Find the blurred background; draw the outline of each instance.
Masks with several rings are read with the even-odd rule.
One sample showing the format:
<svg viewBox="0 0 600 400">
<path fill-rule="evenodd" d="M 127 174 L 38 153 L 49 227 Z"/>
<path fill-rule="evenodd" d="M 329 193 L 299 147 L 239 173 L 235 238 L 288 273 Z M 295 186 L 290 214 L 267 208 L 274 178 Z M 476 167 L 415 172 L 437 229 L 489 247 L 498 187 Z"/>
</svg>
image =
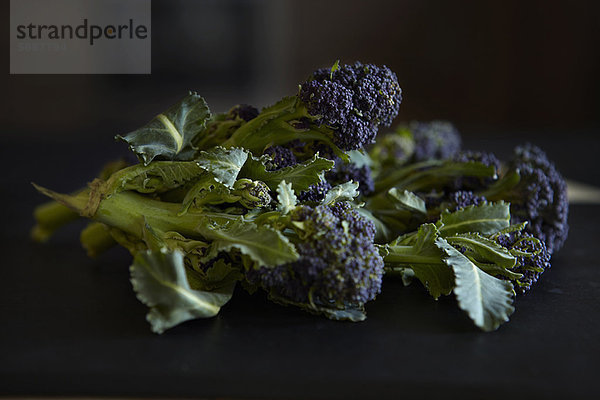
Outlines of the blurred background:
<svg viewBox="0 0 600 400">
<path fill-rule="evenodd" d="M 78 137 L 111 139 L 114 134 L 127 132 L 143 124 L 191 90 L 197 91 L 206 98 L 213 111 L 225 111 L 235 103 L 249 103 L 262 107 L 296 91 L 298 85 L 317 67 L 328 67 L 337 59 L 347 63 L 357 61 L 387 65 L 396 72 L 404 92 L 404 99 L 397 121 L 443 119 L 453 121 L 466 137 L 481 135 L 485 132 L 528 132 L 541 138 L 549 132 L 580 131 L 592 135 L 599 122 L 600 98 L 600 16 L 596 0 L 557 1 L 526 1 L 360 0 L 152 0 L 152 75 L 8 75 L 8 59 L 2 65 L 2 134 L 21 139 L 51 138 L 58 141 Z M 9 3 L 4 0 L 2 9 L 5 31 L 2 40 L 7 56 Z"/>
</svg>

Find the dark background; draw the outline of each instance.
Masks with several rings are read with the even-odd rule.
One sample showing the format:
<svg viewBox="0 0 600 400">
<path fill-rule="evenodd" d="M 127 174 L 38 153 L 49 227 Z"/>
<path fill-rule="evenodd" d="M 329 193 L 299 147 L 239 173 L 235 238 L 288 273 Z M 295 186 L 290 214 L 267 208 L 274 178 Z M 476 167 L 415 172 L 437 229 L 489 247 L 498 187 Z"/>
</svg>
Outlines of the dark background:
<svg viewBox="0 0 600 400">
<path fill-rule="evenodd" d="M 554 0 L 458 1 L 430 0 L 333 0 L 327 1 L 249 0 L 194 1 L 190 0 L 152 0 L 152 74 L 146 76 L 124 75 L 8 75 L 8 58 L 2 65 L 2 123 L 10 134 L 28 137 L 94 135 L 105 138 L 137 127 L 193 89 L 205 96 L 214 111 L 224 111 L 234 104 L 244 102 L 262 107 L 294 92 L 299 84 L 317 67 L 331 66 L 337 58 L 346 63 L 356 60 L 387 65 L 396 72 L 405 94 L 398 120 L 446 119 L 455 122 L 466 135 L 477 134 L 480 127 L 538 130 L 566 129 L 574 130 L 598 126 L 600 103 L 600 26 L 597 2 L 592 0 L 558 1 Z M 8 48 L 8 1 L 3 1 L 3 10 L 6 34 L 2 35 L 3 47 Z"/>
<path fill-rule="evenodd" d="M 57 235 L 47 244 L 32 243 L 28 236 L 34 206 L 44 201 L 28 184 L 32 181 L 66 193 L 93 177 L 103 162 L 124 153 L 125 147 L 112 141 L 114 135 L 135 129 L 193 89 L 205 96 L 214 111 L 224 111 L 240 101 L 265 106 L 293 92 L 315 67 L 330 66 L 336 59 L 386 64 L 396 72 L 405 94 L 398 121 L 447 119 L 456 123 L 468 147 L 491 150 L 506 158 L 515 144 L 530 140 L 544 148 L 566 177 L 599 185 L 598 157 L 600 66 L 599 15 L 595 1 L 327 1 L 240 0 L 236 1 L 152 1 L 152 75 L 8 75 L 8 56 L 0 66 L 0 173 L 0 395 L 155 396 L 171 397 L 313 399 L 348 398 L 590 398 L 597 394 L 600 324 L 600 266 L 597 260 L 600 220 L 597 204 L 572 206 L 570 213 L 571 232 L 564 248 L 553 257 L 553 265 L 529 295 L 518 298 L 512 320 L 494 333 L 480 333 L 459 309 L 451 295 L 435 303 L 419 284 L 404 288 L 398 280 L 386 279 L 382 294 L 368 306 L 368 320 L 358 324 L 334 322 L 268 303 L 262 294 L 250 296 L 239 290 L 216 318 L 185 323 L 160 336 L 152 334 L 144 318 L 148 309 L 135 298 L 128 277 L 129 254 L 117 248 L 97 259 L 89 259 L 78 245 L 78 224 Z M 6 56 L 8 52 L 8 0 L 1 4 L 5 31 L 0 40 Z"/>
</svg>

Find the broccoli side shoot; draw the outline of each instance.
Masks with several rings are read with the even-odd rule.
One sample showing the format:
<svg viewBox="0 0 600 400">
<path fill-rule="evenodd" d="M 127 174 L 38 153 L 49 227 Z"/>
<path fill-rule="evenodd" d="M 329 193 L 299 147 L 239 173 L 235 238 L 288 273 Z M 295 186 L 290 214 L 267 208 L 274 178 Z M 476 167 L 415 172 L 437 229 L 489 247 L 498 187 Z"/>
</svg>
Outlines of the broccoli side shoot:
<svg viewBox="0 0 600 400">
<path fill-rule="evenodd" d="M 344 150 L 351 150 L 358 149 L 367 144 L 373 143 L 380 126 L 389 127 L 398 113 L 402 97 L 402 92 L 395 74 L 385 66 L 380 67 L 370 64 L 362 64 L 358 62 L 352 65 L 345 65 L 335 69 L 320 69 L 314 72 L 311 78 L 301 85 L 299 97 L 306 105 L 310 114 L 319 118 L 319 122 L 332 128 L 334 133 L 333 141 L 340 148 Z"/>
<path fill-rule="evenodd" d="M 350 306 L 361 306 L 373 299 L 380 291 L 383 272 L 383 260 L 373 242 L 375 231 L 373 224 L 362 216 L 347 203 L 337 203 L 333 206 L 299 207 L 292 212 L 290 225 L 296 232 L 298 237 L 295 246 L 301 258 L 297 261 L 271 268 L 252 269 L 246 273 L 249 281 L 260 285 L 274 297 L 311 306 L 341 309 Z"/>
<path fill-rule="evenodd" d="M 414 139 L 415 145 L 413 153 L 413 161 L 418 162 L 433 159 L 448 159 L 453 157 L 461 148 L 461 137 L 457 129 L 450 122 L 442 121 L 420 122 L 410 122 L 409 129 L 412 133 Z"/>
<path fill-rule="evenodd" d="M 545 243 L 526 232 L 521 231 L 499 234 L 495 238 L 496 242 L 510 251 L 516 256 L 516 264 L 512 271 L 523 276 L 518 278 L 512 279 L 514 289 L 516 293 L 523 294 L 529 290 L 534 283 L 536 283 L 543 272 L 550 267 L 550 254 L 547 250 Z"/>
<path fill-rule="evenodd" d="M 563 244 L 568 234 L 568 225 L 567 221 L 568 213 L 567 184 L 555 166 L 541 149 L 531 144 L 515 147 L 513 158 L 509 164 L 510 170 L 502 179 L 483 194 L 490 200 L 504 200 L 511 203 L 511 216 L 514 223 L 528 222 L 526 230 L 545 243 L 549 253 L 559 250 Z"/>
</svg>

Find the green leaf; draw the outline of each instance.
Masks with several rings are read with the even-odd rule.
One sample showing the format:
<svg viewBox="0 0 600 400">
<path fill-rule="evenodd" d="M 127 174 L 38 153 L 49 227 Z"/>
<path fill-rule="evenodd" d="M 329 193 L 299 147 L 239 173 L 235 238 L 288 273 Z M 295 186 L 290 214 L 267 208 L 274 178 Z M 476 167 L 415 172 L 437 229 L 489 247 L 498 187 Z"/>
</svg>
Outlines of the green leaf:
<svg viewBox="0 0 600 400">
<path fill-rule="evenodd" d="M 212 242 L 210 252 L 208 258 L 214 258 L 221 251 L 229 251 L 233 248 L 250 257 L 256 262 L 258 266 L 266 266 L 271 267 L 283 264 L 297 260 L 299 256 L 293 244 L 283 235 L 279 232 L 265 225 L 259 226 L 251 222 L 238 219 L 227 224 L 217 224 L 207 218 L 206 222 L 201 223 L 196 230 L 206 239 Z"/>
<path fill-rule="evenodd" d="M 212 174 L 217 181 L 230 188 L 232 188 L 243 166 L 248 158 L 248 152 L 239 148 L 231 148 L 227 149 L 222 147 L 216 147 L 208 151 L 200 151 L 195 160 L 199 166 Z"/>
<path fill-rule="evenodd" d="M 191 92 L 185 98 L 154 118 L 145 126 L 123 136 L 117 134 L 116 139 L 126 142 L 134 153 L 147 165 L 155 158 L 158 157 L 169 160 L 192 160 L 195 151 L 192 144 L 196 136 L 204 131 L 206 123 L 211 115 L 206 101 L 196 93 Z"/>
<path fill-rule="evenodd" d="M 297 198 L 292 187 L 292 183 L 286 183 L 284 179 L 280 183 L 277 189 L 278 196 L 277 197 L 279 203 L 277 207 L 278 211 L 280 211 L 282 215 L 286 214 L 296 207 L 297 202 Z"/>
<path fill-rule="evenodd" d="M 392 202 L 393 206 L 397 209 L 405 209 L 414 212 L 422 214 L 426 214 L 427 212 L 426 208 L 425 201 L 413 193 L 406 190 L 402 191 L 396 188 L 391 188 L 387 193 L 389 198 Z"/>
<path fill-rule="evenodd" d="M 360 184 L 356 182 L 350 181 L 345 183 L 338 185 L 330 189 L 325 196 L 325 197 L 320 204 L 327 205 L 331 205 L 337 202 L 346 201 L 351 201 L 359 195 L 358 188 Z"/>
<path fill-rule="evenodd" d="M 186 183 L 197 179 L 206 174 L 205 170 L 194 161 L 155 161 L 148 165 L 138 164 L 120 170 L 112 174 L 105 183 L 96 188 L 101 191 L 103 196 L 109 196 L 116 193 L 127 190 L 134 190 L 140 193 L 152 193 L 156 192 L 161 193 L 179 187 Z"/>
<path fill-rule="evenodd" d="M 468 258 L 453 247 L 444 239 L 438 238 L 435 244 L 447 254 L 445 261 L 453 270 L 456 277 L 456 286 L 454 290 L 460 308 L 466 312 L 476 325 L 485 331 L 492 331 L 496 329 L 503 323 L 508 321 L 510 315 L 514 312 L 513 301 L 513 286 L 507 281 L 492 277 L 479 268 Z"/>
<path fill-rule="evenodd" d="M 181 252 L 164 249 L 160 251 L 144 251 L 137 253 L 130 268 L 132 285 L 138 299 L 150 308 L 147 318 L 151 325 L 154 332 L 161 333 L 174 326 L 188 320 L 215 316 L 223 305 L 229 301 L 232 296 L 234 286 L 232 285 L 219 291 L 212 292 L 193 290 L 188 282 Z"/>
<path fill-rule="evenodd" d="M 511 225 L 506 228 L 494 233 L 492 236 L 494 238 L 498 236 L 503 234 L 507 234 L 515 232 L 521 232 L 527 226 L 528 222 L 529 221 L 524 221 L 524 222 Z"/>
<path fill-rule="evenodd" d="M 388 245 L 388 254 L 383 257 L 387 267 L 410 267 L 414 273 L 414 276 L 422 282 L 432 296 L 436 299 L 443 295 L 447 295 L 451 293 L 454 287 L 454 276 L 452 270 L 443 262 L 444 254 L 435 243 L 438 237 L 438 232 L 434 224 L 422 224 L 412 244 L 413 245 Z"/>
<path fill-rule="evenodd" d="M 339 64 L 339 60 L 336 60 L 334 64 L 332 66 L 330 70 L 330 80 L 334 79 L 333 78 L 333 73 L 338 70 L 339 70 L 340 66 Z"/>
<path fill-rule="evenodd" d="M 484 237 L 477 233 L 468 233 L 466 234 L 459 234 L 454 236 L 446 237 L 446 240 L 451 244 L 457 246 L 462 246 L 472 251 L 478 255 L 477 259 L 483 261 L 491 262 L 503 268 L 511 268 L 515 266 L 516 262 L 516 258 L 505 248 L 498 244 L 494 241 Z"/>
<path fill-rule="evenodd" d="M 193 269 L 187 268 L 186 271 L 188 280 L 192 289 L 197 290 L 204 290 L 211 291 L 233 285 L 244 277 L 238 268 L 234 268 L 230 263 L 226 262 L 222 259 L 219 259 L 206 269 Z"/>
<path fill-rule="evenodd" d="M 229 188 L 215 180 L 214 176 L 210 174 L 206 174 L 191 187 L 186 194 L 182 202 L 182 208 L 178 215 L 182 215 L 186 213 L 192 205 L 199 207 L 204 204 L 211 204 L 230 201 L 234 202 L 239 200 L 239 196 L 232 196 Z"/>
<path fill-rule="evenodd" d="M 474 264 L 483 271 L 490 275 L 495 277 L 502 276 L 507 278 L 512 281 L 517 281 L 518 284 L 518 279 L 522 278 L 523 274 L 513 272 L 513 271 L 504 268 L 500 266 L 495 264 L 491 264 L 480 262 L 476 260 L 470 259 Z"/>
<path fill-rule="evenodd" d="M 350 163 L 354 164 L 356 167 L 361 168 L 365 166 L 371 167 L 373 163 L 368 153 L 363 150 L 351 150 L 347 152 L 348 157 Z"/>
<path fill-rule="evenodd" d="M 475 206 L 469 206 L 452 213 L 445 211 L 441 213 L 440 220 L 436 223 L 442 237 L 452 236 L 461 233 L 478 232 L 483 235 L 489 235 L 507 227 L 510 225 L 510 220 L 509 203 L 499 202 L 497 203 L 488 203 Z"/>
<path fill-rule="evenodd" d="M 323 172 L 330 169 L 335 165 L 334 161 L 319 157 L 315 154 L 312 159 L 306 161 L 292 166 L 273 171 L 267 171 L 265 163 L 269 160 L 265 157 L 258 158 L 250 156 L 246 162 L 240 173 L 240 177 L 244 177 L 254 180 L 259 180 L 265 182 L 272 190 L 276 190 L 280 182 L 284 180 L 292 185 L 296 191 L 301 192 L 307 190 L 311 185 L 319 183 Z"/>
</svg>

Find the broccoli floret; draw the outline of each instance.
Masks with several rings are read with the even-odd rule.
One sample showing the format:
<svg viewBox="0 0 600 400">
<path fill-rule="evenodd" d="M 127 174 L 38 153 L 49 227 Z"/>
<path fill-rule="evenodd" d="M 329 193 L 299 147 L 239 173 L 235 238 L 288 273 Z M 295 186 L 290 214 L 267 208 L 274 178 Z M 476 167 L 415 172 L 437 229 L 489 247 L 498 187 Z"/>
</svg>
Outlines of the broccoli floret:
<svg viewBox="0 0 600 400">
<path fill-rule="evenodd" d="M 286 146 L 271 146 L 263 152 L 268 155 L 273 159 L 267 165 L 268 170 L 276 170 L 290 166 L 296 165 L 298 161 L 292 150 Z"/>
<path fill-rule="evenodd" d="M 471 162 L 469 161 L 479 162 L 487 166 L 494 166 L 498 171 L 500 168 L 500 162 L 498 158 L 494 154 L 490 152 L 485 152 L 465 150 L 457 153 L 454 157 L 454 161 L 459 162 Z"/>
<path fill-rule="evenodd" d="M 500 170 L 501 164 L 498 158 L 492 152 L 466 151 L 461 151 L 452 158 L 456 162 L 460 162 L 464 163 L 471 162 L 479 162 L 486 166 L 493 166 L 497 172 Z M 456 189 L 472 191 L 484 189 L 493 183 L 495 179 L 491 177 L 483 177 L 479 178 L 475 177 L 466 176 L 455 179 L 454 188 Z"/>
<path fill-rule="evenodd" d="M 309 186 L 308 190 L 301 192 L 297 197 L 300 202 L 318 203 L 322 201 L 327 193 L 332 187 L 330 183 L 325 180 L 323 180 L 316 184 Z"/>
<path fill-rule="evenodd" d="M 341 309 L 348 306 L 360 306 L 373 299 L 380 291 L 383 272 L 383 260 L 373 242 L 375 231 L 373 224 L 362 216 L 347 203 L 337 203 L 332 206 L 321 205 L 316 207 L 302 206 L 292 212 L 290 225 L 296 229 L 299 239 L 295 246 L 301 258 L 297 261 L 272 268 L 261 268 L 248 271 L 247 277 L 250 281 L 258 284 L 273 295 L 296 303 Z"/>
<path fill-rule="evenodd" d="M 272 199 L 269 186 L 261 181 L 255 181 L 245 178 L 237 180 L 234 184 L 232 194 L 240 197 L 239 203 L 250 210 L 257 208 L 267 207 L 270 203 Z"/>
<path fill-rule="evenodd" d="M 468 206 L 477 206 L 487 202 L 486 198 L 468 190 L 459 190 L 447 193 L 443 192 L 438 192 L 434 190 L 428 193 L 419 193 L 419 196 L 425 201 L 427 210 L 427 222 L 434 222 L 438 220 L 441 212 L 445 211 L 454 212 L 459 210 Z"/>
<path fill-rule="evenodd" d="M 231 119 L 239 118 L 247 122 L 257 117 L 259 113 L 258 109 L 250 105 L 246 104 L 240 104 L 235 106 L 229 111 L 229 115 Z"/>
<path fill-rule="evenodd" d="M 510 170 L 501 180 L 487 191 L 485 195 L 490 200 L 504 200 L 511 203 L 511 213 L 512 221 L 516 223 L 528 221 L 526 230 L 545 243 L 547 249 L 550 254 L 560 249 L 567 237 L 569 228 L 567 223 L 568 211 L 567 186 L 565 181 L 554 165 L 540 148 L 530 144 L 515 147 L 513 158 L 509 164 Z"/>
<path fill-rule="evenodd" d="M 322 81 L 312 80 L 302 84 L 298 96 L 307 106 L 308 111 L 311 115 L 320 117 L 323 123 L 331 126 L 344 125 L 348 115 L 352 112 L 353 103 L 352 101 L 353 95 L 351 90 L 338 83 L 327 80 Z"/>
<path fill-rule="evenodd" d="M 511 279 L 516 293 L 523 294 L 529 290 L 533 284 L 537 282 L 540 276 L 546 269 L 550 267 L 550 254 L 547 249 L 545 243 L 528 233 L 521 231 L 517 231 L 498 235 L 495 237 L 495 241 L 502 246 L 513 251 L 517 260 L 516 265 L 511 270 L 512 272 L 523 275 L 518 278 Z"/>
<path fill-rule="evenodd" d="M 306 105 L 311 115 L 320 117 L 322 123 L 333 128 L 334 134 L 334 143 L 343 150 L 359 149 L 364 145 L 374 142 L 379 126 L 388 127 L 396 116 L 402 99 L 401 90 L 395 74 L 385 66 L 380 67 L 370 64 L 362 64 L 357 62 L 353 65 L 345 65 L 335 69 L 320 69 L 314 72 L 311 78 L 301 86 L 299 96 Z"/>
<path fill-rule="evenodd" d="M 413 161 L 418 162 L 433 159 L 448 159 L 453 157 L 461 148 L 461 137 L 457 129 L 449 122 L 444 121 L 418 122 L 410 122 L 409 129 L 413 136 L 415 144 L 413 155 Z"/>
<path fill-rule="evenodd" d="M 349 181 L 353 181 L 359 183 L 359 187 L 358 189 L 362 195 L 367 196 L 374 191 L 374 182 L 371 175 L 371 171 L 368 165 L 364 165 L 360 167 L 351 162 L 345 162 L 338 158 L 333 169 L 325 173 L 325 179 L 333 186 L 345 183 Z"/>
<path fill-rule="evenodd" d="M 447 202 L 445 206 L 448 211 L 453 212 L 468 206 L 477 206 L 486 202 L 485 197 L 474 194 L 472 191 L 467 191 L 461 190 L 451 193 L 448 197 Z"/>
</svg>

